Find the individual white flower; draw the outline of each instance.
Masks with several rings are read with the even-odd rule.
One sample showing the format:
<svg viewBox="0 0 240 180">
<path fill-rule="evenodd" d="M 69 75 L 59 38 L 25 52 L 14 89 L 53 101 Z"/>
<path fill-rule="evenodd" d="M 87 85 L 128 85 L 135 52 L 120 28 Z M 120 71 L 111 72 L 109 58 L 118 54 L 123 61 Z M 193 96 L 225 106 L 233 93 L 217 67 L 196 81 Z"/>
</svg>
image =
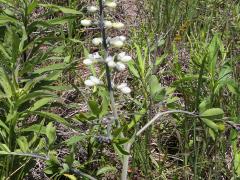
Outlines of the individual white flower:
<svg viewBox="0 0 240 180">
<path fill-rule="evenodd" d="M 92 60 L 102 60 L 102 57 L 98 54 L 100 53 L 96 52 L 92 54 L 87 55 L 89 56 L 87 57 Z"/>
<path fill-rule="evenodd" d="M 124 24 L 120 22 L 114 22 L 113 24 L 112 22 L 112 27 L 116 29 L 120 29 L 124 28 Z"/>
<path fill-rule="evenodd" d="M 93 60 L 91 59 L 84 59 L 83 63 L 88 66 L 93 64 Z"/>
<path fill-rule="evenodd" d="M 127 94 L 131 93 L 131 89 L 128 87 L 123 87 L 121 90 L 122 93 Z"/>
<path fill-rule="evenodd" d="M 127 85 L 127 83 L 121 83 L 121 84 L 117 86 L 117 90 L 118 88 L 121 92 L 125 94 L 129 94 L 131 91 L 131 90 Z"/>
<path fill-rule="evenodd" d="M 103 39 L 101 38 L 94 38 L 92 41 L 92 43 L 96 46 L 100 45 L 101 43 L 102 45 Z"/>
<path fill-rule="evenodd" d="M 91 76 L 89 77 L 92 82 L 94 82 L 95 85 L 98 85 L 102 83 L 101 80 L 100 81 L 97 77 L 93 76 Z"/>
<path fill-rule="evenodd" d="M 106 40 L 107 43 L 110 43 L 112 39 L 111 37 L 107 37 Z"/>
<path fill-rule="evenodd" d="M 120 48 L 124 45 L 124 42 L 119 39 L 114 38 L 110 40 L 110 43 L 113 47 Z"/>
<path fill-rule="evenodd" d="M 81 19 L 81 24 L 86 27 L 91 26 L 92 22 L 91 20 L 87 19 L 83 19 L 82 21 Z"/>
<path fill-rule="evenodd" d="M 104 26 L 107 28 L 111 28 L 112 26 L 112 22 L 107 20 L 104 21 Z"/>
<path fill-rule="evenodd" d="M 111 61 L 113 61 L 113 57 L 112 56 L 108 56 L 105 60 L 106 63 L 107 61 L 107 63 Z"/>
<path fill-rule="evenodd" d="M 117 64 L 112 60 L 113 61 L 110 61 L 107 63 L 109 67 L 113 68 L 116 67 Z"/>
<path fill-rule="evenodd" d="M 117 4 L 116 2 L 112 1 L 106 1 L 105 4 L 107 7 L 112 8 L 116 8 Z"/>
<path fill-rule="evenodd" d="M 116 65 L 117 70 L 119 71 L 123 71 L 127 68 L 126 67 L 122 62 L 117 62 Z"/>
<path fill-rule="evenodd" d="M 121 83 L 121 84 L 117 86 L 117 89 L 121 90 L 122 88 L 127 87 L 127 83 Z"/>
<path fill-rule="evenodd" d="M 85 80 L 84 83 L 85 85 L 90 87 L 95 86 L 95 83 L 93 81 L 89 80 Z"/>
<path fill-rule="evenodd" d="M 121 62 L 126 63 L 132 60 L 132 57 L 127 55 L 123 57 L 120 59 Z"/>
<path fill-rule="evenodd" d="M 121 60 L 125 55 L 126 57 L 126 52 L 122 52 L 118 54 L 117 57 L 117 58 L 120 62 Z"/>
<path fill-rule="evenodd" d="M 88 6 L 87 8 L 88 12 L 94 13 L 95 12 L 98 10 L 98 7 L 94 6 Z"/>
<path fill-rule="evenodd" d="M 117 36 L 120 40 L 125 41 L 126 41 L 127 37 L 126 39 L 126 36 L 122 36 L 124 35 L 120 36 Z"/>
<path fill-rule="evenodd" d="M 112 88 L 116 88 L 114 87 L 116 86 L 114 82 L 111 82 L 111 83 Z"/>
</svg>

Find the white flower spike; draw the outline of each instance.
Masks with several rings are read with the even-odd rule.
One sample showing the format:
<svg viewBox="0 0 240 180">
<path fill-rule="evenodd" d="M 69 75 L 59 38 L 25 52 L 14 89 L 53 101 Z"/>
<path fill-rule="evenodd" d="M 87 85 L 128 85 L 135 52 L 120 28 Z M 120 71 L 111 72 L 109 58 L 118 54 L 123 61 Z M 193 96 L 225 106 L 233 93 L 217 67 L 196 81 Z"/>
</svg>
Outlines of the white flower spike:
<svg viewBox="0 0 240 180">
<path fill-rule="evenodd" d="M 91 26 L 92 22 L 92 21 L 88 19 L 85 19 L 81 20 L 81 25 L 86 26 L 84 27 L 88 27 Z"/>
</svg>

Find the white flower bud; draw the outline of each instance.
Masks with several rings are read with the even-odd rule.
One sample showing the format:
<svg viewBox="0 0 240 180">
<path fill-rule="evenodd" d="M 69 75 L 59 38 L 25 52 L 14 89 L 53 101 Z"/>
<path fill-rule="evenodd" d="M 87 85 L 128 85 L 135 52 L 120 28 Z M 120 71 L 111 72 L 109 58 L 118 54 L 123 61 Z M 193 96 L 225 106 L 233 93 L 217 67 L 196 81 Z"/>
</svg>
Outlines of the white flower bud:
<svg viewBox="0 0 240 180">
<path fill-rule="evenodd" d="M 116 29 L 122 29 L 124 26 L 124 24 L 120 22 L 114 22 L 116 23 L 112 23 L 112 27 Z"/>
<path fill-rule="evenodd" d="M 100 45 L 101 43 L 102 45 L 103 39 L 101 38 L 94 38 L 92 41 L 92 43 L 96 46 Z"/>
<path fill-rule="evenodd" d="M 94 76 L 91 76 L 89 77 L 92 82 L 94 82 L 95 85 L 98 85 L 102 83 L 98 78 Z"/>
<path fill-rule="evenodd" d="M 107 28 L 111 28 L 112 26 L 112 22 L 110 21 L 105 20 L 104 22 L 104 26 Z"/>
<path fill-rule="evenodd" d="M 121 84 L 117 86 L 117 89 L 121 90 L 122 88 L 127 87 L 127 83 L 121 83 Z"/>
<path fill-rule="evenodd" d="M 117 70 L 119 71 L 123 71 L 127 68 L 126 67 L 122 62 L 117 62 L 116 65 Z"/>
<path fill-rule="evenodd" d="M 81 24 L 86 27 L 91 26 L 92 22 L 92 21 L 87 19 L 83 19 L 82 21 L 81 19 Z"/>
<path fill-rule="evenodd" d="M 85 80 L 84 83 L 85 85 L 91 87 L 95 85 L 95 83 L 93 81 L 89 80 Z"/>
<path fill-rule="evenodd" d="M 130 56 L 125 56 L 121 58 L 120 61 L 123 61 L 121 62 L 126 63 L 132 60 L 132 57 Z"/>
<path fill-rule="evenodd" d="M 95 12 L 98 10 L 98 7 L 94 6 L 91 6 L 87 7 L 88 12 L 94 13 Z"/>
<path fill-rule="evenodd" d="M 116 2 L 112 1 L 109 1 L 105 2 L 105 5 L 110 8 L 116 8 L 117 4 Z"/>
<path fill-rule="evenodd" d="M 116 64 L 113 60 L 108 62 L 108 66 L 112 68 L 116 67 Z"/>
<path fill-rule="evenodd" d="M 116 48 L 120 48 L 124 45 L 123 41 L 122 41 L 118 39 L 112 39 L 110 42 L 111 45 Z"/>
<path fill-rule="evenodd" d="M 93 64 L 93 60 L 89 59 L 85 59 L 83 62 L 84 64 L 88 66 Z"/>
<path fill-rule="evenodd" d="M 131 89 L 128 87 L 123 87 L 121 90 L 122 93 L 127 94 L 131 93 Z"/>
</svg>

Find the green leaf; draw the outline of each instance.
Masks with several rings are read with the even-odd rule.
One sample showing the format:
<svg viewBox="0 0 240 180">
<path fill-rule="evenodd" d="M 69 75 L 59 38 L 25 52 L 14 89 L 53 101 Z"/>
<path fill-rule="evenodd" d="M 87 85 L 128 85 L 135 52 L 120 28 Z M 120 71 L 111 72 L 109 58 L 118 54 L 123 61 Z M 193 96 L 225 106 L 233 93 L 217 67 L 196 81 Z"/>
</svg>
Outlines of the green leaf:
<svg viewBox="0 0 240 180">
<path fill-rule="evenodd" d="M 149 83 L 150 88 L 150 92 L 151 96 L 154 96 L 157 92 L 161 90 L 161 87 L 157 77 L 154 75 L 153 74 L 150 78 Z"/>
<path fill-rule="evenodd" d="M 43 98 L 35 102 L 31 108 L 30 107 L 29 111 L 35 111 L 46 105 L 55 99 L 51 97 L 47 97 L 49 98 Z"/>
<path fill-rule="evenodd" d="M 9 133 L 9 129 L 5 123 L 1 120 L 0 121 L 0 127 L 2 127 L 7 131 L 5 132 Z"/>
<path fill-rule="evenodd" d="M 201 117 L 204 118 L 212 118 L 210 119 L 216 118 L 214 119 L 219 118 L 223 117 L 224 113 L 224 111 L 222 109 L 218 108 L 213 108 L 209 109 L 200 114 Z"/>
<path fill-rule="evenodd" d="M 14 94 L 15 94 L 13 85 L 11 84 L 10 80 L 7 75 L 3 68 L 1 66 L 0 68 L 0 86 L 1 86 L 8 97 L 12 97 L 13 95 Z"/>
<path fill-rule="evenodd" d="M 138 112 L 136 114 L 134 117 L 134 119 L 128 124 L 128 128 L 129 130 L 133 128 L 134 126 L 135 128 L 135 126 L 145 114 L 146 113 L 146 109 L 144 108 L 142 109 Z"/>
<path fill-rule="evenodd" d="M 120 154 L 125 155 L 130 155 L 130 153 L 124 150 L 122 146 L 117 144 L 114 144 L 114 146 L 118 151 Z"/>
<path fill-rule="evenodd" d="M 129 138 L 114 138 L 113 141 L 113 143 L 115 143 L 119 145 L 127 143 L 129 140 Z"/>
<path fill-rule="evenodd" d="M 142 54 L 142 50 L 139 45 L 135 44 L 134 43 L 137 54 L 137 61 L 139 70 L 142 77 L 145 77 L 145 63 L 147 52 L 148 52 L 146 46 L 144 49 L 144 57 Z"/>
<path fill-rule="evenodd" d="M 49 8 L 56 9 L 66 14 L 73 14 L 78 15 L 83 14 L 81 12 L 73 9 L 63 7 L 51 4 L 40 4 L 38 5 L 44 7 Z"/>
<path fill-rule="evenodd" d="M 88 104 L 90 109 L 93 113 L 94 115 L 99 116 L 99 115 L 101 112 L 101 110 L 98 103 L 95 101 L 88 101 Z"/>
<path fill-rule="evenodd" d="M 212 129 L 216 132 L 218 132 L 218 125 L 211 120 L 203 118 L 202 119 L 202 120 L 208 127 Z"/>
<path fill-rule="evenodd" d="M 210 128 L 209 129 L 209 134 L 214 141 L 216 140 L 216 136 L 214 131 Z"/>
<path fill-rule="evenodd" d="M 160 65 L 163 61 L 164 60 L 167 58 L 168 54 L 163 54 L 161 57 L 157 57 L 155 64 L 155 66 L 156 66 Z"/>
<path fill-rule="evenodd" d="M 73 175 L 68 174 L 64 174 L 64 176 L 71 180 L 77 180 L 77 178 Z"/>
<path fill-rule="evenodd" d="M 150 94 L 153 99 L 153 100 L 158 101 L 162 101 L 165 96 L 166 92 L 165 88 L 163 86 L 162 88 L 158 80 L 158 78 L 154 75 L 152 75 L 150 78 L 149 82 Z"/>
<path fill-rule="evenodd" d="M 137 77 L 135 78 L 140 78 L 140 76 L 137 69 L 135 68 L 133 60 L 132 62 L 131 60 L 128 64 L 129 69 L 133 76 Z"/>
<path fill-rule="evenodd" d="M 86 135 L 81 135 L 77 136 L 74 136 L 67 140 L 63 142 L 66 144 L 68 145 L 66 146 L 70 146 L 82 141 L 83 140 L 86 138 Z"/>
<path fill-rule="evenodd" d="M 23 129 L 21 129 L 21 132 L 33 132 L 41 134 L 46 134 L 46 127 L 41 124 L 35 124 L 33 125 Z"/>
<path fill-rule="evenodd" d="M 219 39 L 218 41 L 219 38 L 218 35 L 215 35 L 212 40 L 208 48 L 208 53 L 209 69 L 212 79 L 214 77 L 215 73 L 216 66 L 218 53 L 219 47 L 218 43 Z"/>
<path fill-rule="evenodd" d="M 59 123 L 63 124 L 67 126 L 71 125 L 63 118 L 56 114 L 48 112 L 42 111 L 34 111 L 34 115 L 35 114 L 42 116 L 42 117 L 52 119 Z"/>
<path fill-rule="evenodd" d="M 6 152 L 11 152 L 7 145 L 5 144 L 0 143 L 0 149 Z"/>
<path fill-rule="evenodd" d="M 55 64 L 49 65 L 45 67 L 39 69 L 33 72 L 35 74 L 40 74 L 51 71 L 58 70 L 62 70 L 68 67 L 69 65 L 70 64 L 62 63 L 57 63 L 59 64 Z"/>
<path fill-rule="evenodd" d="M 17 23 L 19 22 L 15 19 L 11 17 L 4 15 L 0 15 L 0 25 L 6 25 L 6 23 L 12 22 L 13 23 Z"/>
<path fill-rule="evenodd" d="M 37 6 L 38 4 L 39 3 L 35 0 L 33 0 L 28 6 L 27 10 L 27 14 L 30 15 Z"/>
<path fill-rule="evenodd" d="M 50 145 L 54 143 L 56 139 L 56 128 L 54 127 L 52 122 L 51 122 L 47 125 L 46 130 L 46 135 L 48 139 L 49 143 L 48 141 L 49 145 Z"/>
<path fill-rule="evenodd" d="M 117 170 L 115 167 L 111 166 L 106 166 L 102 168 L 97 171 L 97 176 L 105 174 L 111 172 L 116 172 Z"/>
<path fill-rule="evenodd" d="M 22 136 L 21 135 L 18 139 L 17 137 L 17 143 L 19 146 L 21 150 L 21 151 L 25 153 L 30 152 L 29 147 L 29 145 L 26 137 Z"/>
</svg>

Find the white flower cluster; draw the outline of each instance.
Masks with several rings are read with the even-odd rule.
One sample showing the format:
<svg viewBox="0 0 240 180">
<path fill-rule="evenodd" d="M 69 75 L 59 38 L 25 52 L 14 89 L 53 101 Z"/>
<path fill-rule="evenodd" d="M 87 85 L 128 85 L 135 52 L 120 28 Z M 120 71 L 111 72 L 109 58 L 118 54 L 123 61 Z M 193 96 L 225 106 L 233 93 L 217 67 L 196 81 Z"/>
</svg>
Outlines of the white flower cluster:
<svg viewBox="0 0 240 180">
<path fill-rule="evenodd" d="M 132 57 L 126 54 L 128 53 L 124 52 L 121 52 L 113 56 L 109 55 L 109 56 L 103 58 L 98 52 L 96 52 L 92 54 L 89 54 L 87 58 L 83 60 L 83 63 L 88 66 L 92 65 L 95 63 L 102 63 L 107 64 L 108 67 L 114 70 L 116 70 L 120 72 L 125 70 L 126 68 L 126 63 L 127 63 L 132 60 Z M 123 47 L 125 42 L 127 38 L 124 36 L 117 36 L 115 37 L 108 37 L 106 38 L 106 42 L 108 47 L 116 48 L 120 48 Z M 105 28 L 111 28 L 120 29 L 124 27 L 124 24 L 120 22 L 112 22 L 108 20 L 104 20 L 102 23 L 104 24 Z M 89 79 L 85 80 L 85 85 L 90 87 L 103 84 L 101 80 L 96 77 L 90 75 Z M 114 89 L 120 90 L 123 94 L 128 94 L 132 91 L 131 90 L 127 85 L 126 83 L 122 83 L 116 86 L 112 84 Z M 115 1 L 103 0 L 105 7 L 112 8 L 116 8 L 117 4 Z M 97 37 L 92 39 L 92 43 L 94 46 L 98 46 L 103 44 L 103 38 L 101 37 Z M 82 21 L 81 19 L 81 24 L 86 27 L 90 26 L 94 24 L 94 21 L 93 21 L 89 19 L 83 19 Z M 88 12 L 92 13 L 96 12 L 100 9 L 99 8 L 95 6 L 91 6 L 87 7 Z"/>
<path fill-rule="evenodd" d="M 108 20 L 105 20 L 104 23 L 105 28 L 111 28 L 120 29 L 124 28 L 124 24 L 121 22 L 112 22 Z M 85 19 L 81 20 L 81 25 L 85 27 L 88 27 L 98 23 L 93 21 L 90 19 Z M 117 4 L 115 1 L 103 1 L 105 6 L 111 9 L 112 9 L 116 8 Z M 94 13 L 98 11 L 100 9 L 96 6 L 89 6 L 88 5 L 87 10 L 90 13 Z"/>
</svg>

